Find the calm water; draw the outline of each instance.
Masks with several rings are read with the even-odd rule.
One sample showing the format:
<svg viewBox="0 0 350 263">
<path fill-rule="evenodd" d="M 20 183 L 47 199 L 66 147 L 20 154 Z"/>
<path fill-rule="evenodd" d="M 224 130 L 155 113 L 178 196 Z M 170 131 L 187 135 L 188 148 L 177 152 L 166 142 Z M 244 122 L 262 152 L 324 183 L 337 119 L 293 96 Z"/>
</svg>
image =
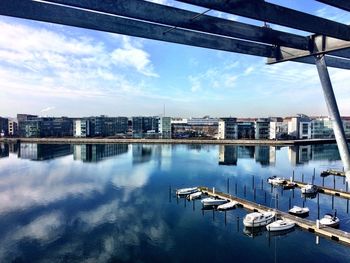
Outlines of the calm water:
<svg viewBox="0 0 350 263">
<path fill-rule="evenodd" d="M 326 168 L 342 169 L 336 145 L 322 145 L 280 148 L 263 146 L 250 147 L 236 146 L 174 145 L 40 145 L 34 144 L 6 145 L 2 144 L 0 150 L 0 262 L 238 262 L 350 262 L 350 248 L 323 238 L 316 244 L 316 235 L 298 229 L 285 235 L 269 236 L 266 231 L 251 233 L 243 229 L 242 218 L 247 212 L 239 208 L 225 213 L 209 210 L 202 211 L 199 200 L 193 203 L 175 197 L 174 192 L 176 188 L 202 185 L 235 194 L 237 188 L 237 195 L 272 207 L 276 206 L 275 195 L 279 195 L 278 208 L 286 211 L 290 205 L 308 206 L 311 210 L 309 218 L 314 219 L 336 209 L 341 221 L 340 229 L 350 231 L 348 200 L 319 194 L 320 209 L 318 213 L 317 199 L 302 199 L 299 189 L 285 191 L 270 188 L 265 179 L 272 175 L 291 177 L 294 171 L 295 180 L 310 182 L 314 179 L 315 184 L 343 189 L 347 188 L 343 178 L 330 176 L 322 180 L 319 173 Z"/>
</svg>

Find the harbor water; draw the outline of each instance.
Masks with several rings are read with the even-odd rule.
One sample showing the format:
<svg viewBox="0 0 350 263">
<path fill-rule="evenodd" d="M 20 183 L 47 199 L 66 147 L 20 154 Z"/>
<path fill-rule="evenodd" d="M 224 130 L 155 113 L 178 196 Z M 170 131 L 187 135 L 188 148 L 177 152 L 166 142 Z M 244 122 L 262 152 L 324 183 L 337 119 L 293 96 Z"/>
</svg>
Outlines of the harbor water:
<svg viewBox="0 0 350 263">
<path fill-rule="evenodd" d="M 345 177 L 335 176 L 320 177 L 320 173 L 327 169 L 343 170 L 336 144 L 286 147 L 262 146 L 188 145 L 102 144 L 42 144 L 24 143 L 19 144 L 0 144 L 0 262 L 247 262 L 350 262 L 350 247 L 297 228 L 290 232 L 269 234 L 265 229 L 247 229 L 242 225 L 243 217 L 249 212 L 241 208 L 222 212 L 214 210 L 204 210 L 199 200 L 191 201 L 175 196 L 176 189 L 185 187 L 204 186 L 284 211 L 294 205 L 310 207 L 309 220 L 315 220 L 335 211 L 340 219 L 339 229 L 350 233 L 349 199 L 322 194 L 307 198 L 301 195 L 300 189 L 288 190 L 273 187 L 267 183 L 267 178 L 274 175 L 336 189 L 350 192 Z"/>
</svg>

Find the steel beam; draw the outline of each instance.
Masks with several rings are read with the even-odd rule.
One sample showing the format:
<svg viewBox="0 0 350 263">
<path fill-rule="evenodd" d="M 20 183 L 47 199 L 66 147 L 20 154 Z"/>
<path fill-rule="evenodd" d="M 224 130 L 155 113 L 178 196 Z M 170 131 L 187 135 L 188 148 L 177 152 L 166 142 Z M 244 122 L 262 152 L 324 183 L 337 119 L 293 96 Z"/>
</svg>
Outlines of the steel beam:
<svg viewBox="0 0 350 263">
<path fill-rule="evenodd" d="M 348 11 L 350 11 L 350 1 L 346 0 L 318 0 L 316 1 L 321 2 L 325 4 L 330 5 L 334 7 Z"/>
<path fill-rule="evenodd" d="M 323 91 L 327 106 L 329 115 L 332 121 L 334 133 L 338 148 L 344 168 L 348 180 L 350 180 L 350 155 L 349 150 L 346 139 L 343 125 L 338 108 L 332 86 L 330 78 L 325 60 L 323 55 L 315 56 L 315 60 L 319 76 Z"/>
<path fill-rule="evenodd" d="M 330 55 L 334 57 L 339 57 L 343 58 L 350 59 L 350 41 L 346 41 L 333 38 L 321 35 L 314 35 L 309 37 L 312 39 L 312 43 L 311 47 L 309 51 L 307 51 L 285 47 L 280 47 L 276 54 L 276 58 L 269 58 L 267 64 L 272 64 L 287 61 L 293 60 L 294 61 L 298 60 L 300 61 L 304 58 L 309 56 L 313 56 L 321 54 L 326 54 Z M 347 60 L 339 60 L 344 64 Z"/>
<path fill-rule="evenodd" d="M 341 69 L 345 69 L 350 70 L 350 60 L 346 59 L 339 58 L 326 55 L 324 58 L 326 62 L 327 66 Z M 292 62 L 296 62 L 308 64 L 315 64 L 315 60 L 314 57 L 310 56 L 308 57 L 304 57 L 291 60 Z"/>
<path fill-rule="evenodd" d="M 226 51 L 246 54 L 265 57 L 273 57 L 274 49 L 272 46 L 229 38 L 180 29 L 176 30 L 170 30 L 172 27 L 147 23 L 141 21 L 128 19 L 94 12 L 57 5 L 49 4 L 40 2 L 17 0 L 2 0 L 0 3 L 0 15 L 4 15 L 9 16 L 53 23 L 108 32 L 121 34 L 169 42 Z"/>
<path fill-rule="evenodd" d="M 200 15 L 197 13 L 181 9 L 139 0 L 88 0 L 46 0 L 46 2 L 52 2 L 82 8 L 137 19 L 144 20 L 150 22 L 173 26 L 175 29 L 180 28 L 205 32 L 220 35 L 248 40 L 264 43 L 306 50 L 309 48 L 309 39 L 303 36 L 282 32 L 265 27 L 261 27 L 206 15 Z"/>
<path fill-rule="evenodd" d="M 229 0 L 225 1 L 221 0 L 177 0 L 177 1 L 204 7 L 216 10 L 241 16 L 276 24 L 309 32 L 314 33 L 327 35 L 336 38 L 346 40 L 350 40 L 350 27 L 344 24 L 305 13 L 288 8 L 280 6 L 260 0 Z"/>
</svg>

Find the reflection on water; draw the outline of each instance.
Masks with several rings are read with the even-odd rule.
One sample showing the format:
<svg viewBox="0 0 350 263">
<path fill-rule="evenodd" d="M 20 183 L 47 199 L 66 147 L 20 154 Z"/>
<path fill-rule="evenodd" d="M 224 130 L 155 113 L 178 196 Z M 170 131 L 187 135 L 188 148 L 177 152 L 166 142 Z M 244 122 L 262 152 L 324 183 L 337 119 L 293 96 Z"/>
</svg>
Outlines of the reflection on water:
<svg viewBox="0 0 350 263">
<path fill-rule="evenodd" d="M 272 189 L 266 182 L 267 177 L 273 174 L 288 176 L 295 170 L 296 181 L 300 179 L 302 173 L 305 182 L 314 179 L 315 183 L 345 189 L 345 183 L 341 177 L 320 178 L 319 173 L 329 165 L 341 167 L 341 163 L 332 154 L 334 146 L 308 146 L 307 154 L 293 158 L 297 161 L 290 162 L 290 148 L 261 146 L 167 145 L 118 144 L 110 145 L 41 145 L 31 144 L 11 145 L 1 144 L 0 168 L 0 262 L 210 262 L 217 261 L 256 262 L 258 254 L 260 262 L 289 262 L 291 251 L 298 251 L 293 257 L 294 262 L 312 262 L 316 259 L 325 262 L 350 262 L 349 248 L 322 238 L 317 246 L 314 235 L 297 229 L 293 232 L 283 234 L 283 238 L 276 238 L 279 254 L 274 253 L 274 246 L 269 247 L 269 241 L 273 234 L 268 234 L 265 229 L 249 231 L 243 228 L 242 219 L 247 212 L 241 208 L 224 212 L 202 210 L 200 200 L 190 202 L 185 199 L 176 199 L 174 192 L 176 188 L 201 185 L 215 188 L 270 207 L 276 206 L 284 212 L 294 205 L 310 207 L 310 220 L 314 220 L 335 209 L 341 221 L 340 230 L 350 231 L 348 200 L 321 194 L 315 199 L 302 198 L 300 189 L 286 190 L 279 188 Z M 277 205 L 272 197 L 276 191 L 279 197 Z"/>
<path fill-rule="evenodd" d="M 0 158 L 8 157 L 9 155 L 9 145 L 7 144 L 0 144 Z"/>
<path fill-rule="evenodd" d="M 127 153 L 128 149 L 128 145 L 124 144 L 81 144 L 79 145 L 74 145 L 74 160 L 80 160 L 84 162 L 98 162 L 110 157 L 116 156 L 125 153 Z"/>
<path fill-rule="evenodd" d="M 276 163 L 276 154 L 282 148 L 278 146 L 247 146 L 225 145 L 219 145 L 219 165 L 237 165 L 238 159 L 253 159 L 257 162 L 264 166 L 274 166 Z M 294 166 L 306 163 L 310 161 L 320 161 L 324 160 L 331 161 L 335 161 L 340 160 L 340 155 L 336 144 L 329 145 L 310 145 L 292 146 L 288 147 L 288 157 L 290 164 Z"/>
</svg>

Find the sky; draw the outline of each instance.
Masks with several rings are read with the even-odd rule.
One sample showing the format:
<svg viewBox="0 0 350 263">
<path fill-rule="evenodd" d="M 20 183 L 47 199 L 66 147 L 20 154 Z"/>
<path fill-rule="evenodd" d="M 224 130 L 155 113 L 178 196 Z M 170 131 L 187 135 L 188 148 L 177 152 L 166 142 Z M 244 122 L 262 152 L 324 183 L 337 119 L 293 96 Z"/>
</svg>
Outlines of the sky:
<svg viewBox="0 0 350 263">
<path fill-rule="evenodd" d="M 8 17 L 0 16 L 0 116 L 15 117 L 17 113 L 28 113 L 43 116 L 60 116 L 79 117 L 97 115 L 119 116 L 152 115 L 162 115 L 165 106 L 165 115 L 175 117 L 199 117 L 207 115 L 218 117 L 232 116 L 244 117 L 290 116 L 299 113 L 311 115 L 328 115 L 315 65 L 308 65 L 292 62 L 266 66 L 266 59 L 257 57 L 132 37 L 65 26 Z M 271 2 L 340 22 L 350 24 L 350 14 L 314 1 L 302 1 L 285 0 Z M 350 115 L 350 73 L 346 70 L 329 68 L 341 115 Z M 262 26 L 264 23 L 215 11 L 211 11 L 206 14 Z M 201 12 L 207 9 L 196 8 L 170 0 L 157 0 L 156 2 Z M 271 25 L 275 29 L 305 35 L 309 33 Z"/>
</svg>

